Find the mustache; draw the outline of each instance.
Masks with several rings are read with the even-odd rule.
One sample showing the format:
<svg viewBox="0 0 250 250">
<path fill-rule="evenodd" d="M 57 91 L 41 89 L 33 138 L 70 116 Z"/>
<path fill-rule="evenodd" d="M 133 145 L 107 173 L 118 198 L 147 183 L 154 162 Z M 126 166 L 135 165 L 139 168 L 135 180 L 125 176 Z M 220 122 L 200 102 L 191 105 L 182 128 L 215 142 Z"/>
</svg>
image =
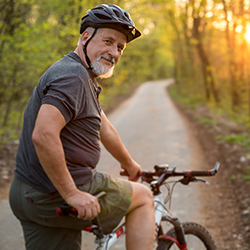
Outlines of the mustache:
<svg viewBox="0 0 250 250">
<path fill-rule="evenodd" d="M 98 61 L 102 58 L 103 58 L 107 60 L 113 64 L 111 65 L 115 65 L 115 59 L 111 56 L 106 56 L 102 55 L 97 59 Z"/>
</svg>

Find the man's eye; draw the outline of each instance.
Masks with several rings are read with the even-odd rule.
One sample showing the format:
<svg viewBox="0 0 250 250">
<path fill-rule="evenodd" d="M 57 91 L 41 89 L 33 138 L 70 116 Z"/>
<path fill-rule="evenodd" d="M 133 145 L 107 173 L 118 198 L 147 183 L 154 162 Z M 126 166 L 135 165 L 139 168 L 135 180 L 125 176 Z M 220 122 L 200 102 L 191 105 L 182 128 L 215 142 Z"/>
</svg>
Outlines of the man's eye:
<svg viewBox="0 0 250 250">
<path fill-rule="evenodd" d="M 107 44 L 110 44 L 113 43 L 109 40 L 105 40 L 106 45 Z"/>
<path fill-rule="evenodd" d="M 120 46 L 118 46 L 118 50 L 121 51 L 123 51 L 124 47 Z"/>
</svg>

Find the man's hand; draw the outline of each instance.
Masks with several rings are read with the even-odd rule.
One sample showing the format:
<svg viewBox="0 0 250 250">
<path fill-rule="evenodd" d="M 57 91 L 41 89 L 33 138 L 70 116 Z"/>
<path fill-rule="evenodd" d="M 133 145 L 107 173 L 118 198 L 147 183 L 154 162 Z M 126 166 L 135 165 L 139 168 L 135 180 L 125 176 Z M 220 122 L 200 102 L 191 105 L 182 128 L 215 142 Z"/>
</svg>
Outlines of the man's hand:
<svg viewBox="0 0 250 250">
<path fill-rule="evenodd" d="M 74 208 L 78 211 L 78 217 L 79 219 L 88 220 L 93 220 L 100 212 L 100 206 L 98 202 L 98 199 L 90 194 L 76 189 L 71 193 L 67 195 L 67 198 L 65 198 L 66 203 L 73 207 Z"/>
<path fill-rule="evenodd" d="M 135 181 L 135 182 L 139 179 L 140 175 L 139 174 L 141 171 L 141 166 L 133 160 L 132 160 L 131 164 L 127 165 L 125 165 L 121 164 L 121 168 L 125 170 L 127 171 L 125 172 L 127 172 L 129 176 L 129 180 L 131 181 Z"/>
</svg>

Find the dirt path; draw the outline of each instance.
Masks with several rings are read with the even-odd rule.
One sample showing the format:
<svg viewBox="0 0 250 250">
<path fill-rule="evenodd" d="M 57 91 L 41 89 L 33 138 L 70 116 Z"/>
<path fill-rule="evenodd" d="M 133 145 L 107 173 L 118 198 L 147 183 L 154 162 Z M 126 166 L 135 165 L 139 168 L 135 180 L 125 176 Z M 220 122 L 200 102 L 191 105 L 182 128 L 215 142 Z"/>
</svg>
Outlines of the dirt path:
<svg viewBox="0 0 250 250">
<path fill-rule="evenodd" d="M 210 123 L 202 124 L 201 120 L 211 121 L 216 119 L 206 108 L 202 107 L 195 110 L 191 110 L 180 108 L 179 104 L 175 104 L 184 117 L 189 120 L 190 129 L 193 131 L 201 146 L 208 163 L 211 164 L 216 161 L 220 161 L 221 165 L 217 178 L 210 179 L 211 189 L 208 193 L 204 191 L 204 196 L 202 197 L 203 205 L 202 211 L 205 211 L 205 226 L 210 229 L 212 234 L 217 235 L 217 248 L 223 250 L 250 250 L 250 181 L 244 180 L 243 176 L 247 174 L 249 169 L 250 163 L 247 150 L 245 148 L 238 145 L 215 140 L 216 136 L 240 134 L 246 132 L 237 125 L 225 119 L 220 119 L 215 123 Z"/>
</svg>

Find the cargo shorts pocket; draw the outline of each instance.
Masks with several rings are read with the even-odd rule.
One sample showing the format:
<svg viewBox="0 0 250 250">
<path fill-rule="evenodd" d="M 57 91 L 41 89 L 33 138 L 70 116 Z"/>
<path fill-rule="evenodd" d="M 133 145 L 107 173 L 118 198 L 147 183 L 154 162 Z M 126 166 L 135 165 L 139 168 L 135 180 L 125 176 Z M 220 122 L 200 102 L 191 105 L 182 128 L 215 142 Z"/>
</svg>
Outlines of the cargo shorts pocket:
<svg viewBox="0 0 250 250">
<path fill-rule="evenodd" d="M 25 206 L 25 210 L 29 218 L 39 223 L 46 224 L 46 222 L 59 216 L 56 213 L 56 208 L 61 205 L 65 203 L 61 196 L 60 196 L 58 192 L 52 193 L 42 193 L 32 188 L 31 188 L 27 190 L 26 189 L 25 196 L 24 194 L 26 201 Z"/>
</svg>

